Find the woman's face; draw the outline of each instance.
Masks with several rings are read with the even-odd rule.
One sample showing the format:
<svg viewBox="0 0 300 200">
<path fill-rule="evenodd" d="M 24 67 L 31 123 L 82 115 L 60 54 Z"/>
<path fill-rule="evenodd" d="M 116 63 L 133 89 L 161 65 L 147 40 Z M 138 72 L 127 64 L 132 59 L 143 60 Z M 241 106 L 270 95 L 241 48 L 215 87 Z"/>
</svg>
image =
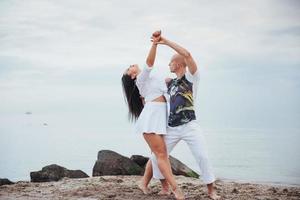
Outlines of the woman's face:
<svg viewBox="0 0 300 200">
<path fill-rule="evenodd" d="M 125 73 L 131 77 L 131 79 L 132 79 L 136 78 L 137 74 L 138 76 L 139 68 L 137 64 L 132 64 L 134 65 L 130 65 L 126 70 Z"/>
</svg>

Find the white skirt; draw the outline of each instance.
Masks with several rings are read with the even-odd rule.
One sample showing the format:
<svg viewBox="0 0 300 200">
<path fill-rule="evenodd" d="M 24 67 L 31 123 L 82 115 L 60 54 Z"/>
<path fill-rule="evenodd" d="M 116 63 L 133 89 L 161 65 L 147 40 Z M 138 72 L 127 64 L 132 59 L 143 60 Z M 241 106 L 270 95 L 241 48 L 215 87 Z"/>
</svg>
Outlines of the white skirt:
<svg viewBox="0 0 300 200">
<path fill-rule="evenodd" d="M 135 125 L 135 131 L 137 134 L 150 133 L 161 134 L 165 134 L 167 133 L 166 129 L 167 125 L 167 103 L 165 102 L 146 102 L 142 111 Z"/>
</svg>

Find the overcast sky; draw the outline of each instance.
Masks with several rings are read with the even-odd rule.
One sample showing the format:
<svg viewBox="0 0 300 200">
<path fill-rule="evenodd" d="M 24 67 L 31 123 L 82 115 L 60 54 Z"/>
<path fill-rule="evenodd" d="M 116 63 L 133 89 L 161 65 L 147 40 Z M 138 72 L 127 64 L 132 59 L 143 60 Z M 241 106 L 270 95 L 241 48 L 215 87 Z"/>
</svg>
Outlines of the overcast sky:
<svg viewBox="0 0 300 200">
<path fill-rule="evenodd" d="M 36 0 L 18 1 L 0 0 L 0 111 L 4 116 L 13 113 L 23 113 L 29 110 L 33 112 L 59 112 L 64 108 L 81 107 L 81 111 L 85 111 L 83 105 L 97 106 L 99 104 L 111 107 L 114 114 L 114 109 L 125 108 L 121 91 L 120 80 L 121 74 L 128 65 L 134 63 L 143 64 L 150 46 L 150 34 L 160 28 L 164 36 L 182 45 L 190 51 L 198 64 L 202 77 L 199 100 L 201 117 L 204 124 L 211 126 L 232 127 L 269 128 L 273 126 L 283 128 L 300 128 L 300 110 L 300 0 L 285 0 L 214 1 L 210 0 L 162 1 L 154 0 L 150 1 L 134 0 L 129 1 L 113 0 L 88 0 Z M 174 51 L 162 45 L 158 50 L 156 70 L 165 75 L 168 71 L 167 64 Z"/>
</svg>

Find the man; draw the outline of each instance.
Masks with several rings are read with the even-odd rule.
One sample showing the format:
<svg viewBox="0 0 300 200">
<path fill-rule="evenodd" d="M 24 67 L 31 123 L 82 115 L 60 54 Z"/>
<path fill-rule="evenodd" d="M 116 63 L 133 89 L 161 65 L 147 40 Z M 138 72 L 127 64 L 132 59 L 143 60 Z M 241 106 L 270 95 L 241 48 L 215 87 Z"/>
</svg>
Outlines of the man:
<svg viewBox="0 0 300 200">
<path fill-rule="evenodd" d="M 155 43 L 169 46 L 177 52 L 171 59 L 169 66 L 171 72 L 176 74 L 176 78 L 166 80 L 168 88 L 168 94 L 165 95 L 169 103 L 168 110 L 169 114 L 168 121 L 167 134 L 164 139 L 166 144 L 168 155 L 170 153 L 178 142 L 182 140 L 187 143 L 200 168 L 203 181 L 207 185 L 208 191 L 208 196 L 213 200 L 221 198 L 215 192 L 213 184 L 215 180 L 208 158 L 206 150 L 204 137 L 199 129 L 198 123 L 196 122 L 197 118 L 194 106 L 194 101 L 197 97 L 197 89 L 199 82 L 200 74 L 196 64 L 191 54 L 186 49 L 175 43 L 166 39 L 160 35 L 153 35 L 153 38 L 160 37 L 159 42 Z M 144 176 L 142 180 L 145 190 L 152 177 L 161 180 L 162 186 L 162 191 L 158 194 L 169 194 L 169 188 L 168 184 L 159 170 L 155 156 L 152 156 L 147 163 Z"/>
</svg>

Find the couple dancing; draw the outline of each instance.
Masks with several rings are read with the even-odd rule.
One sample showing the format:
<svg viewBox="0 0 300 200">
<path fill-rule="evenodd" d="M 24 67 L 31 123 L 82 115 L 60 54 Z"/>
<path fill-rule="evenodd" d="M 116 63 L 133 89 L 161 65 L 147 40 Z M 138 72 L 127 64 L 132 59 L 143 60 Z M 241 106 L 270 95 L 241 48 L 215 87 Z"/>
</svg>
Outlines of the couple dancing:
<svg viewBox="0 0 300 200">
<path fill-rule="evenodd" d="M 184 199 L 184 195 L 182 191 L 179 187 L 172 173 L 171 167 L 168 156 L 178 142 L 182 140 L 187 143 L 201 170 L 201 176 L 208 189 L 208 196 L 212 199 L 218 199 L 220 198 L 216 193 L 213 185 L 215 178 L 210 166 L 205 145 L 204 137 L 198 127 L 194 107 L 194 101 L 197 96 L 197 88 L 199 81 L 199 71 L 195 62 L 191 55 L 186 49 L 162 36 L 160 31 L 156 31 L 151 36 L 152 45 L 145 64 L 141 69 L 137 64 L 131 65 L 127 68 L 122 77 L 123 90 L 129 110 L 129 115 L 131 120 L 136 120 L 135 129 L 138 134 L 142 134 L 147 143 L 152 151 L 152 155 L 146 165 L 145 172 L 139 187 L 145 194 L 149 193 L 148 185 L 152 177 L 161 181 L 162 189 L 158 194 L 165 195 L 170 195 L 170 189 L 177 199 Z M 151 74 L 155 60 L 157 47 L 159 45 L 167 45 L 177 52 L 171 59 L 169 66 L 171 72 L 176 74 L 176 78 L 172 79 L 161 80 L 153 74 Z"/>
</svg>

